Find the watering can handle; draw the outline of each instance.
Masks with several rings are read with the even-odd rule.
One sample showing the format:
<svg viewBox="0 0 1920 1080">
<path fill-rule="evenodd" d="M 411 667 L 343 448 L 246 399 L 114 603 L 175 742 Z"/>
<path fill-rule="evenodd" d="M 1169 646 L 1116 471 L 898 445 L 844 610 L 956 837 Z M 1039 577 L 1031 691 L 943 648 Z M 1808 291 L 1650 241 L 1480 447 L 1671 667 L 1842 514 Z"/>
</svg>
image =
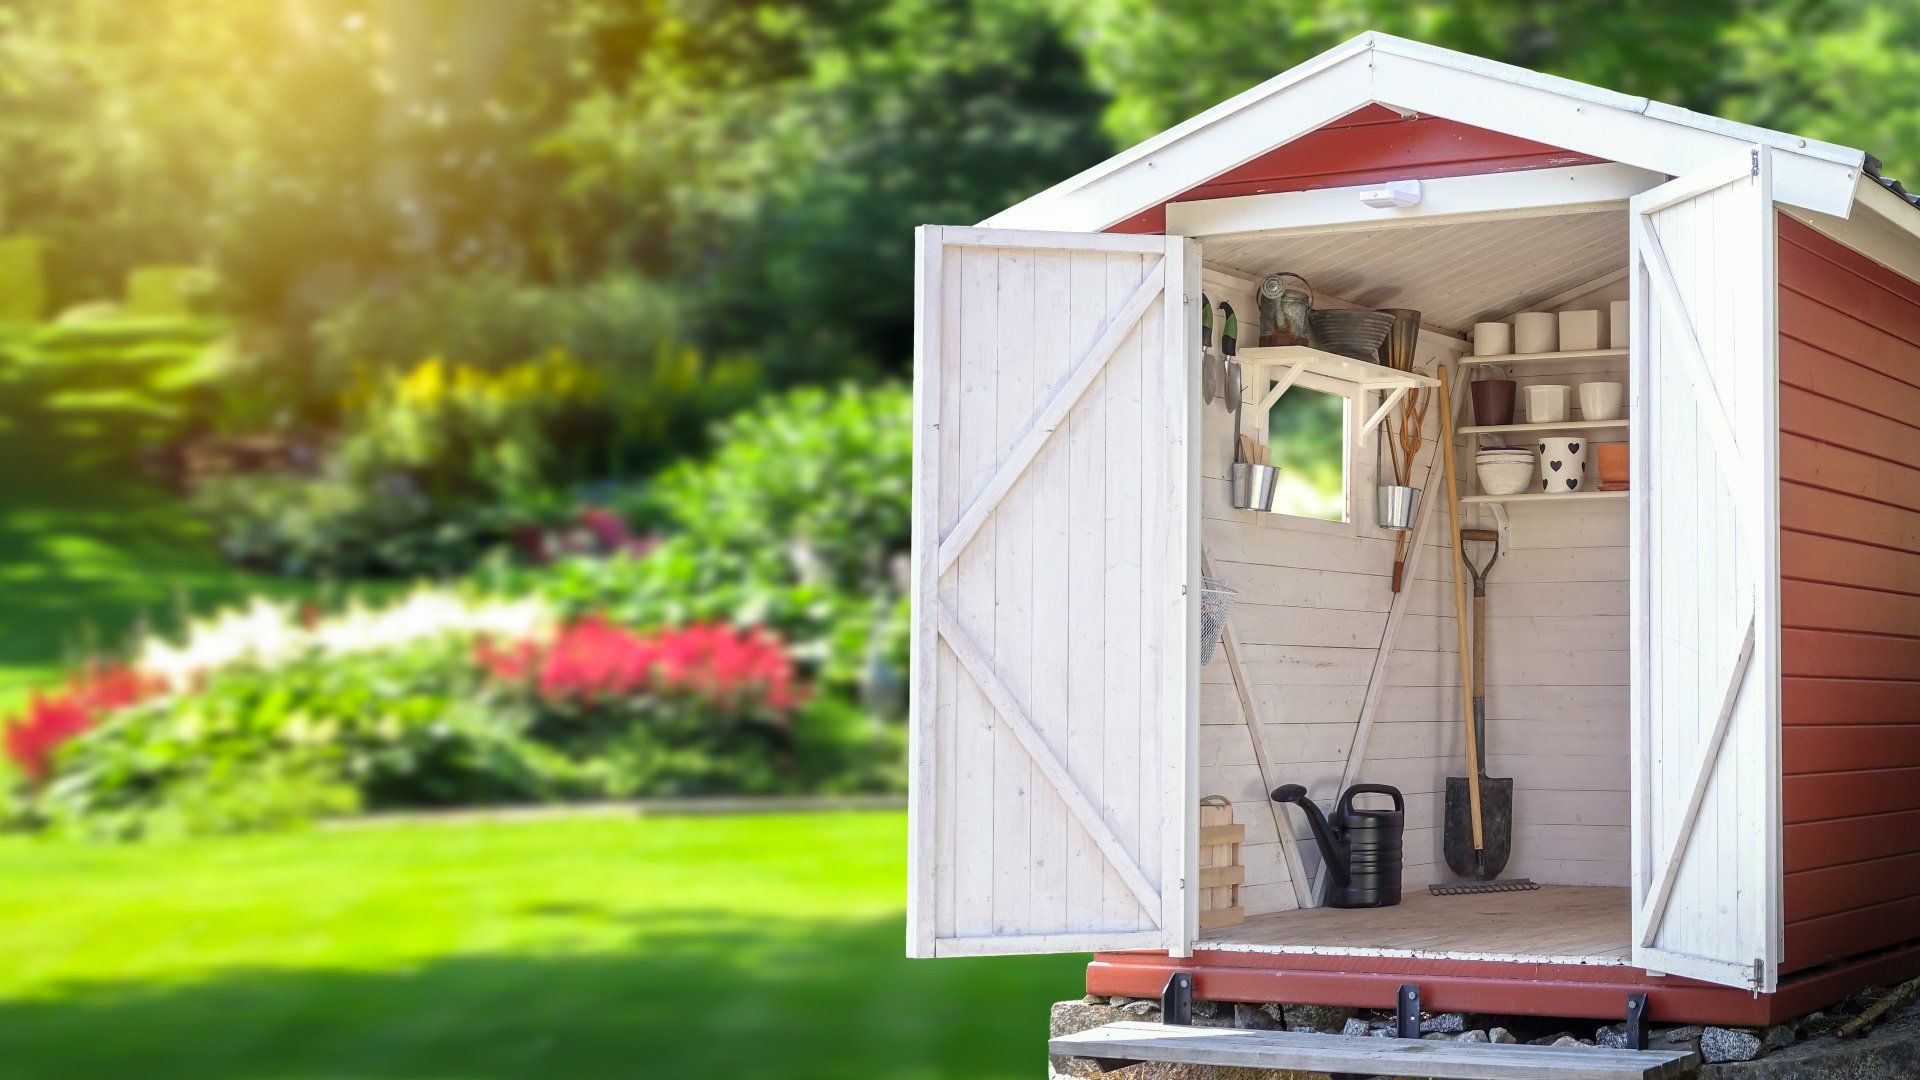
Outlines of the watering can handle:
<svg viewBox="0 0 1920 1080">
<path fill-rule="evenodd" d="M 1351 811 L 1351 803 L 1356 794 L 1380 794 L 1389 796 L 1393 802 L 1395 811 L 1404 814 L 1404 799 L 1402 794 L 1397 788 L 1382 784 L 1360 783 L 1349 787 L 1341 797 L 1336 812 L 1336 816 L 1343 817 Z"/>
<path fill-rule="evenodd" d="M 1317 299 L 1314 289 L 1309 280 L 1302 275 L 1292 272 L 1278 272 L 1263 280 L 1263 295 L 1265 282 L 1277 282 L 1282 278 L 1294 278 L 1306 287 L 1310 307 L 1314 304 Z M 1269 299 L 1279 299 L 1277 295 Z"/>
</svg>

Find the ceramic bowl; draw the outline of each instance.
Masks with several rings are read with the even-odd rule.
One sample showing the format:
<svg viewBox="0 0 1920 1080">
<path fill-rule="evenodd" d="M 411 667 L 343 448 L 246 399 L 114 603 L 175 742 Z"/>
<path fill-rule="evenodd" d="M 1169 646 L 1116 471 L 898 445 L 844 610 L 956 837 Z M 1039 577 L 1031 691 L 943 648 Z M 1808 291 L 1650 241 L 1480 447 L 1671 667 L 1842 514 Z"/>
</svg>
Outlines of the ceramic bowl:
<svg viewBox="0 0 1920 1080">
<path fill-rule="evenodd" d="M 1509 495 L 1518 494 L 1528 489 L 1535 474 L 1538 458 L 1532 450 L 1501 447 L 1490 447 L 1476 453 L 1475 467 L 1482 493 L 1490 495 Z"/>
</svg>

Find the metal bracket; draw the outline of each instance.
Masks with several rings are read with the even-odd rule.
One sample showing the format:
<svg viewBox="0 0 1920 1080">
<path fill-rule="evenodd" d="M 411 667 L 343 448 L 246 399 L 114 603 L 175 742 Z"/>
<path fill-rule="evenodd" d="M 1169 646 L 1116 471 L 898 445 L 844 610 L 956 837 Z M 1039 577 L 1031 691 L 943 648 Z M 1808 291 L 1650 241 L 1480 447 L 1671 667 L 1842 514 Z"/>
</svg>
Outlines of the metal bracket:
<svg viewBox="0 0 1920 1080">
<path fill-rule="evenodd" d="M 1642 992 L 1628 995 L 1625 1023 L 1629 1049 L 1646 1050 L 1648 1046 L 1648 1032 L 1646 1023 L 1647 995 Z"/>
<path fill-rule="evenodd" d="M 1415 984 L 1404 984 L 1399 987 L 1396 999 L 1397 1037 L 1404 1039 L 1420 1039 L 1421 997 L 1419 987 Z"/>
<path fill-rule="evenodd" d="M 1106 1073 L 1129 1067 L 1141 1063 L 1133 1059 L 1115 1058 L 1088 1058 L 1083 1060 L 1091 1061 L 1099 1072 Z"/>
<path fill-rule="evenodd" d="M 1176 972 L 1169 979 L 1163 991 L 1161 1001 L 1162 1023 L 1170 1025 L 1192 1026 L 1193 978 L 1192 973 Z"/>
<path fill-rule="evenodd" d="M 1498 535 L 1497 546 L 1497 556 L 1504 557 L 1510 554 L 1510 517 L 1505 503 L 1495 503 L 1486 504 L 1495 522 L 1495 527 Z"/>
</svg>

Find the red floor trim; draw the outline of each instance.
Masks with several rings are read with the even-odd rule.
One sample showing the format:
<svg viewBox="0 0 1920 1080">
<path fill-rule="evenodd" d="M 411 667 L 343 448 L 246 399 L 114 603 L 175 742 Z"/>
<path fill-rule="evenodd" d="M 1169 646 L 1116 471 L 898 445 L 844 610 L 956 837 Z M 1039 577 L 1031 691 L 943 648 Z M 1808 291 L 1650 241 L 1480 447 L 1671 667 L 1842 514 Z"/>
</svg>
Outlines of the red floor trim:
<svg viewBox="0 0 1920 1080">
<path fill-rule="evenodd" d="M 1774 995 L 1760 995 L 1683 978 L 1651 975 L 1638 968 L 1548 964 L 1203 951 L 1179 961 L 1161 953 L 1101 953 L 1087 967 L 1087 993 L 1157 998 L 1173 971 L 1188 971 L 1195 975 L 1195 996 L 1202 1000 L 1319 1004 L 1391 1010 L 1399 984 L 1417 981 L 1426 1008 L 1443 1011 L 1613 1019 L 1623 1016 L 1627 994 L 1644 991 L 1649 997 L 1649 1017 L 1656 1022 L 1756 1026 L 1797 1016 L 1832 1003 L 1865 986 L 1891 983 L 1920 973 L 1920 944 L 1870 958 L 1789 977 Z"/>
</svg>

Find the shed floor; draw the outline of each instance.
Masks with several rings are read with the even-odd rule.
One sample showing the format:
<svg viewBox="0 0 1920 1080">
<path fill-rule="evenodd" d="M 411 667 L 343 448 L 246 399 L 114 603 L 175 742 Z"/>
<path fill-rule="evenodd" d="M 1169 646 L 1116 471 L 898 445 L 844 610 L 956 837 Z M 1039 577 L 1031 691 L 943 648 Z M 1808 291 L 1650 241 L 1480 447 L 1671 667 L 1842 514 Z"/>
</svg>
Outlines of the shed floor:
<svg viewBox="0 0 1920 1080">
<path fill-rule="evenodd" d="M 1369 909 L 1314 909 L 1253 916 L 1241 924 L 1202 933 L 1199 949 L 1469 959 L 1531 959 L 1546 962 L 1630 966 L 1631 920 L 1629 893 L 1626 888 L 1548 885 L 1534 891 L 1434 897 L 1423 887 L 1406 891 L 1397 906 Z"/>
</svg>

